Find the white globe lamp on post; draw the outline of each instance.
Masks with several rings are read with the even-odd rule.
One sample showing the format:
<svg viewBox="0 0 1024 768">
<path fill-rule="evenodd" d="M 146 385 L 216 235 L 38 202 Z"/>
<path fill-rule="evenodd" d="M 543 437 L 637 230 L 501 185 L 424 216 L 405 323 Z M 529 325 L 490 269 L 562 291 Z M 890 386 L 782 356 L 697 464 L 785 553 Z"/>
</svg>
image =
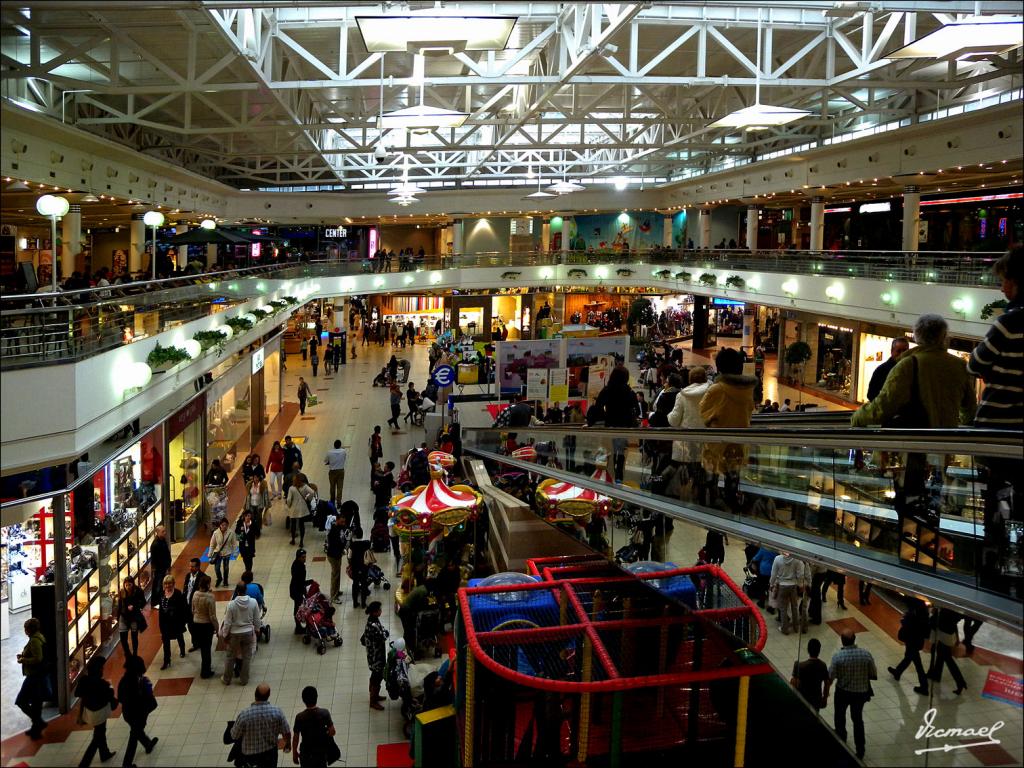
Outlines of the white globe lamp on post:
<svg viewBox="0 0 1024 768">
<path fill-rule="evenodd" d="M 144 214 L 143 220 L 144 224 L 152 228 L 152 252 L 151 256 L 152 276 L 153 281 L 157 279 L 157 256 L 156 231 L 159 226 L 163 225 L 165 218 L 161 212 L 157 211 L 150 211 Z"/>
<path fill-rule="evenodd" d="M 69 203 L 64 197 L 49 195 L 43 195 L 37 200 L 36 209 L 42 215 L 50 218 L 51 224 L 51 279 L 53 292 L 57 292 L 57 248 L 56 225 L 57 219 L 66 215 L 69 209 Z"/>
<path fill-rule="evenodd" d="M 200 223 L 200 227 L 205 230 L 212 230 L 216 228 L 216 222 L 212 219 L 206 218 Z"/>
</svg>

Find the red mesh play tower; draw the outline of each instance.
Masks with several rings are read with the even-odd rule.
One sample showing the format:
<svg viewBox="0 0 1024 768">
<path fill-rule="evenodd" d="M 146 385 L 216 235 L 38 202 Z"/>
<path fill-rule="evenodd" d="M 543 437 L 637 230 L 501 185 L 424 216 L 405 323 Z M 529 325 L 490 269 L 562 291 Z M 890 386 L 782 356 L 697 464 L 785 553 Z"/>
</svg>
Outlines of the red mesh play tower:
<svg viewBox="0 0 1024 768">
<path fill-rule="evenodd" d="M 457 641 L 460 661 L 458 703 L 463 766 L 547 764 L 617 766 L 626 761 L 724 757 L 729 764 L 743 764 L 747 694 L 750 676 L 773 673 L 761 655 L 766 630 L 759 612 L 736 585 L 716 566 L 662 570 L 637 576 L 624 573 L 600 556 L 530 560 L 531 584 L 461 588 Z"/>
</svg>

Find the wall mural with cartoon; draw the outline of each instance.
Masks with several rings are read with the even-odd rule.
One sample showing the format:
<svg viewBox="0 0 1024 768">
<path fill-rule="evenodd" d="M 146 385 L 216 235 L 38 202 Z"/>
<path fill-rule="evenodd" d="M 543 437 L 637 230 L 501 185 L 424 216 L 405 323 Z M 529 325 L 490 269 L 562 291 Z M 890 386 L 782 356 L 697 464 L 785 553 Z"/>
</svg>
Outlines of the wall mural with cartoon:
<svg viewBox="0 0 1024 768">
<path fill-rule="evenodd" d="M 617 251 L 628 250 L 645 250 L 661 245 L 662 231 L 662 215 L 651 212 L 625 212 L 621 213 L 596 214 L 576 216 L 570 229 L 575 229 L 574 238 L 569 241 L 575 244 L 574 250 Z"/>
<path fill-rule="evenodd" d="M 687 213 L 684 209 L 674 214 L 672 218 L 672 247 L 678 249 L 687 247 L 687 229 L 688 231 Z"/>
</svg>

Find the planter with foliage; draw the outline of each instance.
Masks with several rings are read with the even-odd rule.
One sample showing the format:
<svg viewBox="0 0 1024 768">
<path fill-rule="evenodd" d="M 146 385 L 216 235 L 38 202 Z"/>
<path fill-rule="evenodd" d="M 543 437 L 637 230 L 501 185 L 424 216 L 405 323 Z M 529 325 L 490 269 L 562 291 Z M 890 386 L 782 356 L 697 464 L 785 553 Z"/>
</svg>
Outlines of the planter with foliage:
<svg viewBox="0 0 1024 768">
<path fill-rule="evenodd" d="M 251 329 L 254 325 L 251 320 L 243 317 L 233 317 L 226 320 L 225 324 L 232 328 L 235 333 L 243 333 Z"/>
<path fill-rule="evenodd" d="M 271 313 L 262 309 L 258 308 L 250 309 L 250 313 L 257 318 L 257 321 L 261 321 L 265 319 L 271 315 Z"/>
<path fill-rule="evenodd" d="M 732 275 L 727 277 L 725 283 L 726 287 L 742 290 L 746 287 L 746 283 L 745 279 L 737 275 Z"/>
<path fill-rule="evenodd" d="M 184 349 L 177 347 L 168 347 L 160 346 L 159 341 L 147 357 L 146 362 L 154 372 L 158 372 L 165 371 L 183 362 L 189 361 L 191 359 L 188 353 Z"/>
<path fill-rule="evenodd" d="M 285 302 L 289 305 L 296 305 L 299 303 L 299 299 L 294 296 L 284 296 L 281 300 Z"/>
<path fill-rule="evenodd" d="M 713 286 L 717 284 L 718 279 L 716 275 L 712 273 L 705 272 L 700 275 L 698 279 L 701 284 L 709 286 Z"/>
<path fill-rule="evenodd" d="M 689 282 L 692 280 L 692 273 L 687 271 L 681 271 L 674 275 L 675 279 L 680 281 Z"/>
<path fill-rule="evenodd" d="M 502 279 L 509 280 L 514 280 L 519 278 L 522 272 L 514 271 L 507 271 L 509 272 L 504 272 L 501 276 Z"/>
<path fill-rule="evenodd" d="M 667 269 L 656 271 L 653 276 L 663 279 L 669 279 L 672 275 L 671 270 Z"/>
<path fill-rule="evenodd" d="M 642 297 L 633 300 L 630 305 L 627 317 L 627 326 L 632 337 L 636 338 L 638 328 L 651 326 L 655 322 L 656 318 L 652 302 L 648 298 Z"/>
<path fill-rule="evenodd" d="M 196 332 L 192 338 L 199 342 L 202 349 L 205 352 L 214 347 L 217 347 L 218 354 L 222 354 L 228 338 L 227 334 L 221 331 L 213 330 L 208 331 L 202 331 Z"/>
<path fill-rule="evenodd" d="M 582 279 L 588 276 L 586 270 L 577 268 L 568 270 L 567 275 L 569 278 L 578 279 Z"/>
<path fill-rule="evenodd" d="M 617 275 L 621 277 L 627 277 L 631 276 L 634 272 L 630 269 L 617 269 Z"/>
<path fill-rule="evenodd" d="M 288 306 L 288 302 L 280 299 L 268 301 L 268 306 L 273 307 L 276 311 L 280 311 Z"/>
<path fill-rule="evenodd" d="M 980 318 L 983 320 L 987 320 L 994 316 L 998 316 L 1004 313 L 1008 303 L 1006 299 L 1001 299 L 984 305 L 980 313 Z"/>
<path fill-rule="evenodd" d="M 812 356 L 810 345 L 803 341 L 796 341 L 786 347 L 784 358 L 790 370 L 790 383 L 793 384 L 798 382 L 802 378 L 803 368 L 805 364 Z"/>
</svg>

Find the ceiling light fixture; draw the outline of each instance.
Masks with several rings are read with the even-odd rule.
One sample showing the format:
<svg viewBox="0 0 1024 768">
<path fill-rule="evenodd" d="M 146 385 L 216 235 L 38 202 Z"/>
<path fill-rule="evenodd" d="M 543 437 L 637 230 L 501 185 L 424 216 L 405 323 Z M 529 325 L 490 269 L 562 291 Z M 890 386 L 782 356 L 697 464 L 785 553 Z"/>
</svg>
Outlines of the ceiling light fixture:
<svg viewBox="0 0 1024 768">
<path fill-rule="evenodd" d="M 708 128 L 742 128 L 748 131 L 763 130 L 769 127 L 784 125 L 811 114 L 811 111 L 760 104 L 761 46 L 761 18 L 759 9 L 758 13 L 756 69 L 755 78 L 755 101 L 754 105 L 737 110 L 710 124 Z"/>
<path fill-rule="evenodd" d="M 431 129 L 461 127 L 470 114 L 437 107 L 429 106 L 424 103 L 425 75 L 425 58 L 422 53 L 417 53 L 414 58 L 414 77 L 419 83 L 419 104 L 402 109 L 380 114 L 378 122 L 378 130 L 403 129 L 419 132 L 424 132 Z"/>
<path fill-rule="evenodd" d="M 514 16 L 465 16 L 456 12 L 446 13 L 436 8 L 425 12 L 376 16 L 356 16 L 356 22 L 368 52 L 416 52 L 425 48 L 447 48 L 456 51 L 473 51 L 504 50 L 518 18 Z"/>
<path fill-rule="evenodd" d="M 1001 54 L 1024 45 L 1024 22 L 1006 17 L 989 17 L 971 16 L 942 26 L 938 29 L 887 55 L 887 59 L 912 59 L 925 58 L 961 60 L 979 56 Z"/>
<path fill-rule="evenodd" d="M 28 184 L 21 180 L 17 180 L 8 185 L 7 190 L 12 192 L 21 191 L 31 191 Z"/>
</svg>

